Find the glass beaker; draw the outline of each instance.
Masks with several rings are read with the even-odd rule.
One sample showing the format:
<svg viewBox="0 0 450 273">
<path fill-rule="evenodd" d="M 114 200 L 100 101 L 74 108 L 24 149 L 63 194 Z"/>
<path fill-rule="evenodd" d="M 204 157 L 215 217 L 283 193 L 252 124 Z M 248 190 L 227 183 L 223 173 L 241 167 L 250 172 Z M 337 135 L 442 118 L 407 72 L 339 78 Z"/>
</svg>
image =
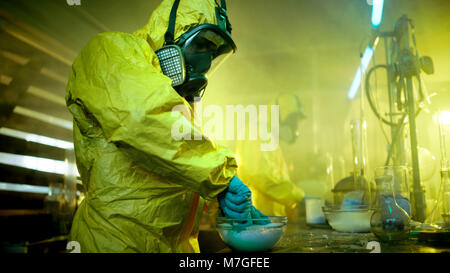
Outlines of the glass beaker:
<svg viewBox="0 0 450 273">
<path fill-rule="evenodd" d="M 441 171 L 441 186 L 440 195 L 441 201 L 440 199 L 441 205 L 441 214 L 444 221 L 444 226 L 448 228 L 450 227 L 450 176 L 449 178 L 450 172 L 450 168 L 443 168 Z"/>
<path fill-rule="evenodd" d="M 450 176 L 450 164 L 448 156 L 450 141 L 450 112 L 446 111 L 439 111 L 437 115 L 439 126 L 440 147 L 441 163 L 441 168 L 440 172 L 441 176 L 441 182 L 439 188 L 437 199 L 434 206 L 425 223 L 425 224 L 433 226 L 437 229 L 444 227 L 450 227 Z"/>
<path fill-rule="evenodd" d="M 438 202 L 440 207 L 440 212 L 444 221 L 445 226 L 448 227 L 450 226 L 450 182 L 449 178 L 450 170 L 450 161 L 448 157 L 448 151 L 450 143 L 450 112 L 446 111 L 439 111 L 439 124 L 441 156 L 441 183 L 439 191 L 439 198 Z"/>
<path fill-rule="evenodd" d="M 371 188 L 370 181 L 367 177 L 367 133 L 366 135 L 367 123 L 363 120 L 352 120 L 350 125 L 351 129 L 352 148 L 353 160 L 353 191 L 346 194 L 344 198 L 344 205 L 349 199 L 350 201 L 349 205 L 353 204 L 357 205 L 366 204 L 372 204 Z"/>
<path fill-rule="evenodd" d="M 410 230 L 410 218 L 411 206 L 408 198 L 409 194 L 407 181 L 408 169 L 404 166 L 384 166 L 375 169 L 375 180 L 377 187 L 377 193 L 375 207 L 375 211 L 371 218 L 371 231 L 382 241 L 393 241 L 404 240 L 408 238 Z"/>
</svg>

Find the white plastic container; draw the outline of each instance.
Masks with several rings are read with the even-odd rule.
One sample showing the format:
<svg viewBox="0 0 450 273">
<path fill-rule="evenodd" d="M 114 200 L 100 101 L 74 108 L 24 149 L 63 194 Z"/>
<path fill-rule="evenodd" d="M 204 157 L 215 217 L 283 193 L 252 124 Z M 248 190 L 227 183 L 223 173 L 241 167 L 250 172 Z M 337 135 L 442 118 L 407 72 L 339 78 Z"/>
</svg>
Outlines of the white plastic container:
<svg viewBox="0 0 450 273">
<path fill-rule="evenodd" d="M 309 198 L 305 200 L 306 220 L 307 224 L 314 225 L 321 224 L 325 224 L 326 222 L 325 216 L 323 212 L 322 208 L 325 204 L 324 200 L 320 198 Z"/>
</svg>

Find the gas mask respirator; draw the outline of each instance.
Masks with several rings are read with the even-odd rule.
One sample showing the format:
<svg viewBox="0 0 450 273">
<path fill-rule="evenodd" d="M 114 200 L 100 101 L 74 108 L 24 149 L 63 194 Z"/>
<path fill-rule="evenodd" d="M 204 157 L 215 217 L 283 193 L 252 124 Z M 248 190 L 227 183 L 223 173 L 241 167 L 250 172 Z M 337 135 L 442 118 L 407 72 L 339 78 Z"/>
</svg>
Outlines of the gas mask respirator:
<svg viewBox="0 0 450 273">
<path fill-rule="evenodd" d="M 222 0 L 222 5 L 216 7 L 216 17 L 219 25 L 211 24 L 202 24 L 195 27 L 183 34 L 174 41 L 174 37 L 176 14 L 180 0 L 175 0 L 170 16 L 168 29 L 165 35 L 165 45 L 156 51 L 163 74 L 172 79 L 172 87 L 183 97 L 190 102 L 194 101 L 194 97 L 201 97 L 208 83 L 208 78 L 218 67 L 228 57 L 236 51 L 236 46 L 230 35 L 231 31 L 231 26 L 226 15 L 226 7 L 225 0 Z"/>
</svg>

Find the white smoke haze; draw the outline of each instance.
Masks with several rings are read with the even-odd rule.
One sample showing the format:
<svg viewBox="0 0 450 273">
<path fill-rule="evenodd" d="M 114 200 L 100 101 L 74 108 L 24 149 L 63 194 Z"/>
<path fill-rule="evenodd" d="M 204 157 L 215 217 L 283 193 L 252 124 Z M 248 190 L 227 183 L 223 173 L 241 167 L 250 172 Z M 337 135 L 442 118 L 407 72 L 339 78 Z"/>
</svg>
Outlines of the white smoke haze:
<svg viewBox="0 0 450 273">
<path fill-rule="evenodd" d="M 279 144 L 279 105 L 270 105 L 270 113 L 268 105 L 226 105 L 224 108 L 218 105 L 213 104 L 204 106 L 199 98 L 195 98 L 195 108 L 193 126 L 190 122 L 192 119 L 190 109 L 185 105 L 178 105 L 172 108 L 173 115 L 178 116 L 180 111 L 185 118 L 180 119 L 172 125 L 171 136 L 176 140 L 202 140 L 203 137 L 220 141 L 227 140 L 227 141 L 240 140 L 261 141 L 260 145 L 261 151 L 272 151 L 277 149 Z M 270 123 L 268 122 L 270 117 Z"/>
</svg>

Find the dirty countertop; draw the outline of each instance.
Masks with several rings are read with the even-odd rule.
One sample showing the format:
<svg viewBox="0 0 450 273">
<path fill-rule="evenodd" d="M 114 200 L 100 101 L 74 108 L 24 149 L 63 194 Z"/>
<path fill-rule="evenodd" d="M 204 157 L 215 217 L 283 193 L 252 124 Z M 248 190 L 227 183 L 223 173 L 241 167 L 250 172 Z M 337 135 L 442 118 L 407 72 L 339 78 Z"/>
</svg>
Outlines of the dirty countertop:
<svg viewBox="0 0 450 273">
<path fill-rule="evenodd" d="M 416 239 L 412 238 L 405 241 L 390 243 L 379 242 L 376 236 L 372 233 L 345 233 L 334 231 L 328 226 L 307 226 L 303 218 L 298 220 L 289 222 L 283 236 L 274 248 L 269 252 L 278 253 L 368 253 L 372 252 L 391 253 L 437 253 L 450 252 L 450 245 L 436 245 L 434 244 L 421 242 Z M 229 253 L 233 251 L 220 240 L 218 233 L 214 230 L 204 231 L 200 231 L 199 240 L 201 252 L 210 252 Z"/>
<path fill-rule="evenodd" d="M 275 247 L 271 252 L 280 253 L 368 253 L 372 252 L 391 253 L 433 253 L 450 252 L 450 246 L 441 246 L 428 244 L 420 242 L 416 239 L 409 239 L 405 241 L 390 243 L 379 242 L 376 236 L 372 233 L 344 233 L 335 231 L 327 227 L 312 227 L 300 222 L 288 224 L 284 235 Z"/>
</svg>

